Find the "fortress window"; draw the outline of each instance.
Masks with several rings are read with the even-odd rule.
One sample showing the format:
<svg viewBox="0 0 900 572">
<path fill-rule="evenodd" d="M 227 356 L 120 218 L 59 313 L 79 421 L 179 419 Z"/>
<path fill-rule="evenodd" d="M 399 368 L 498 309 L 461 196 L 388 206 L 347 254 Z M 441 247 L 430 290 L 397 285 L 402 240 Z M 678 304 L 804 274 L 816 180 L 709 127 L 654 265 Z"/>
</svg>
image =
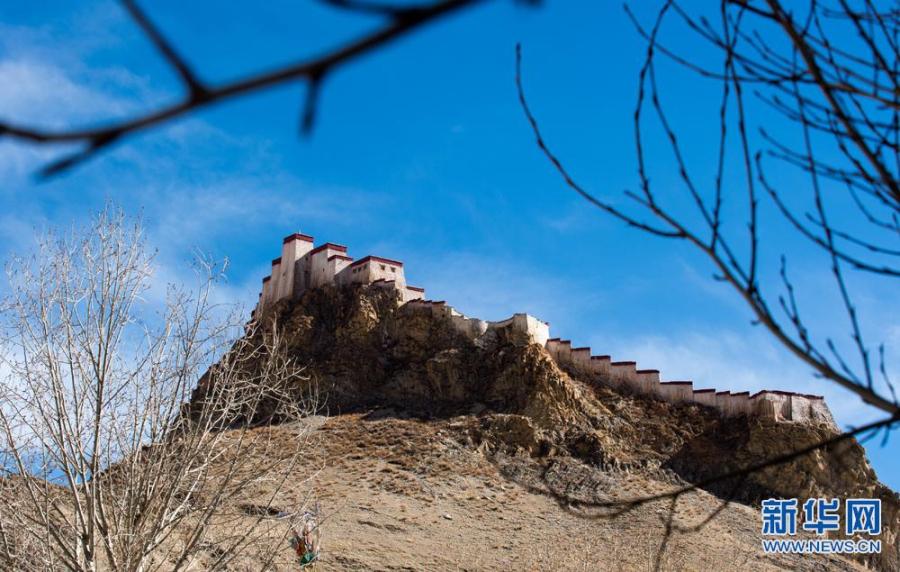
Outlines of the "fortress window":
<svg viewBox="0 0 900 572">
<path fill-rule="evenodd" d="M 391 271 L 394 272 L 396 272 L 396 268 L 395 267 L 391 267 Z"/>
<path fill-rule="evenodd" d="M 386 270 L 386 269 L 385 265 L 381 264 L 383 265 L 380 265 L 382 271 Z"/>
</svg>

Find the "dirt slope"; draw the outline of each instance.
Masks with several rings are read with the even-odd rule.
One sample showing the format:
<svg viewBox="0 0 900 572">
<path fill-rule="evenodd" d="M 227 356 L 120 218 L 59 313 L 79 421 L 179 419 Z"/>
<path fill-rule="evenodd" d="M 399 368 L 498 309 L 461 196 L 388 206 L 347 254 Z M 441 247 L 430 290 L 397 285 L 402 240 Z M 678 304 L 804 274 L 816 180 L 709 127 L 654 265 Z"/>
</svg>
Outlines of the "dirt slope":
<svg viewBox="0 0 900 572">
<path fill-rule="evenodd" d="M 317 419 L 312 437 L 318 452 L 279 500 L 281 509 L 289 510 L 312 489 L 324 515 L 322 558 L 318 570 L 593 570 L 652 570 L 662 538 L 669 505 L 663 502 L 648 504 L 617 518 L 596 518 L 561 504 L 545 491 L 549 488 L 577 497 L 625 497 L 665 490 L 671 483 L 657 481 L 636 473 L 602 471 L 566 457 L 550 459 L 500 453 L 489 454 L 484 447 L 471 447 L 467 442 L 475 423 L 471 416 L 429 421 L 399 418 L 390 409 L 363 414 L 349 414 Z M 700 531 L 674 533 L 661 557 L 662 570 L 863 570 L 859 565 L 837 557 L 762 556 L 760 552 L 759 517 L 755 508 L 733 503 Z M 696 525 L 720 505 L 718 499 L 703 491 L 686 496 L 677 506 L 675 523 L 685 527 Z M 286 544 L 274 563 L 277 570 L 294 570 L 290 550 Z M 255 570 L 252 556 L 233 564 L 234 570 Z M 294 438 L 294 426 L 273 428 L 284 439 Z M 550 466 L 550 478 L 541 478 Z"/>
<path fill-rule="evenodd" d="M 328 416 L 317 429 L 319 471 L 311 485 L 297 475 L 298 485 L 313 487 L 327 515 L 322 569 L 497 570 L 520 569 L 577 570 L 651 570 L 670 511 L 668 501 L 644 504 L 615 519 L 598 516 L 596 504 L 662 492 L 828 438 L 827 426 L 778 424 L 757 419 L 725 419 L 698 405 L 674 405 L 615 392 L 600 379 L 579 379 L 559 369 L 542 348 L 498 335 L 471 343 L 441 320 L 397 304 L 393 292 L 369 287 L 323 288 L 307 292 L 299 301 L 282 301 L 263 317 L 269 323 L 277 323 L 296 358 L 303 361 L 328 399 Z M 693 528 L 719 508 L 721 512 L 697 531 L 674 533 L 661 555 L 665 570 L 852 569 L 857 565 L 838 557 L 762 557 L 758 501 L 769 496 L 881 497 L 884 501 L 884 553 L 869 563 L 882 570 L 898 570 L 897 532 L 900 528 L 898 495 L 879 483 L 860 446 L 854 440 L 755 475 L 740 483 L 726 482 L 678 499 L 671 527 L 678 530 Z"/>
</svg>

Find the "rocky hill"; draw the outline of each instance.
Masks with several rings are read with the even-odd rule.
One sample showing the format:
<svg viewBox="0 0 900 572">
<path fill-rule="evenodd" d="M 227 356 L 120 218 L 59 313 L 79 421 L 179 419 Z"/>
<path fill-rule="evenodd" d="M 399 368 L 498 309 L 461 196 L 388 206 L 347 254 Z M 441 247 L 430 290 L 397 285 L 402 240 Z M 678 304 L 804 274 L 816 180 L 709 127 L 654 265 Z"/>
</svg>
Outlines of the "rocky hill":
<svg viewBox="0 0 900 572">
<path fill-rule="evenodd" d="M 862 564 L 882 570 L 899 569 L 900 502 L 896 493 L 879 483 L 859 444 L 850 440 L 737 480 L 720 481 L 677 497 L 623 507 L 616 502 L 673 491 L 828 438 L 835 432 L 828 424 L 777 423 L 763 418 L 722 418 L 716 411 L 696 404 L 672 404 L 615 390 L 601 380 L 580 380 L 576 372 L 562 370 L 543 348 L 500 330 L 472 342 L 442 319 L 411 310 L 396 291 L 362 285 L 326 286 L 272 304 L 260 317 L 265 329 L 277 324 L 293 356 L 302 362 L 327 398 L 325 416 L 314 421 L 320 467 L 312 483 L 325 512 L 334 513 L 325 526 L 324 569 L 469 569 L 648 569 L 659 556 L 663 569 L 855 569 Z M 760 548 L 759 501 L 769 497 L 875 497 L 883 499 L 883 554 L 867 560 L 850 561 L 841 557 L 764 556 Z M 666 529 L 671 537 L 660 551 Z"/>
</svg>

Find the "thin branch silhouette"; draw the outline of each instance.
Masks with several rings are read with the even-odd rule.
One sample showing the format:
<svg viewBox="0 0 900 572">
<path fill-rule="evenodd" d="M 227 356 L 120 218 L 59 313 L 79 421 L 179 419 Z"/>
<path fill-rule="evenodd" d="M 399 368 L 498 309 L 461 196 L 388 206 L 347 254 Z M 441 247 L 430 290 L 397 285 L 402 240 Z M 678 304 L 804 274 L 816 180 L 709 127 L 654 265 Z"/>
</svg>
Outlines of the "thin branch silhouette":
<svg viewBox="0 0 900 572">
<path fill-rule="evenodd" d="M 900 266 L 896 266 L 897 240 L 900 236 L 900 201 L 896 200 L 897 176 L 885 160 L 897 143 L 900 106 L 867 107 L 849 89 L 836 96 L 832 84 L 850 77 L 848 58 L 834 52 L 821 26 L 800 25 L 774 0 L 767 0 L 765 11 L 749 2 L 721 1 L 721 31 L 717 32 L 707 20 L 690 15 L 677 1 L 664 2 L 651 26 L 644 28 L 626 5 L 626 11 L 648 44 L 639 77 L 634 122 L 640 189 L 623 193 L 630 200 L 620 206 L 580 185 L 558 156 L 549 147 L 524 93 L 521 46 L 516 47 L 516 82 L 519 100 L 537 145 L 567 186 L 595 207 L 634 228 L 653 235 L 687 242 L 705 255 L 716 269 L 716 279 L 731 285 L 753 312 L 755 322 L 764 326 L 777 341 L 821 377 L 854 393 L 865 403 L 892 415 L 900 409 L 892 381 L 884 367 L 876 367 L 847 282 L 847 269 L 889 279 L 900 277 Z M 781 280 L 791 304 L 780 294 L 774 307 L 759 281 L 760 201 L 758 186 L 802 237 L 826 253 L 834 285 L 850 328 L 856 363 L 852 364 L 830 336 L 820 343 L 801 317 L 798 299 L 782 264 Z M 658 53 L 704 76 L 721 80 L 723 97 L 719 109 L 719 146 L 714 188 L 705 190 L 688 167 L 685 152 L 663 104 L 656 73 Z M 793 99 L 792 114 L 786 118 L 800 126 L 804 144 L 795 149 L 764 134 L 763 141 L 778 143 L 774 152 L 760 148 L 750 139 L 745 83 L 759 83 Z M 659 199 L 652 184 L 643 130 L 649 116 L 654 117 L 668 141 L 685 194 L 684 205 L 693 204 L 703 223 L 698 226 Z M 664 21 L 673 16 L 706 39 L 723 57 L 722 71 L 701 69 L 660 41 Z M 796 199 L 797 192 L 784 193 L 766 172 L 765 157 L 782 154 L 809 176 L 812 210 L 796 214 L 788 199 Z M 829 213 L 822 180 L 844 184 L 868 230 L 854 233 L 833 227 L 836 213 Z M 900 67 L 900 56 L 892 43 L 893 53 L 873 56 L 869 67 L 877 71 L 866 85 L 873 94 L 891 93 L 894 101 L 900 100 L 893 69 Z M 748 13 L 781 30 L 790 42 L 802 42 L 793 55 L 782 56 L 758 33 L 748 30 Z M 729 123 L 737 124 L 735 146 L 740 158 L 743 191 L 725 183 L 723 171 Z M 726 232 L 722 211 L 725 200 L 735 201 L 743 193 L 748 215 L 745 238 Z M 819 160 L 812 133 L 824 130 L 832 137 L 845 162 Z M 865 111 L 853 117 L 847 111 L 847 100 L 870 113 L 881 112 L 891 132 L 877 136 Z M 811 108 L 841 107 L 828 118 L 811 117 Z M 816 3 L 811 2 L 812 22 L 824 17 Z M 805 86 L 823 94 L 824 103 L 804 92 Z M 897 30 L 900 14 L 893 14 L 891 22 L 883 24 Z M 817 73 L 809 72 L 810 58 L 816 58 Z M 848 11 L 844 19 L 852 21 L 860 16 Z M 738 253 L 738 244 L 747 249 L 744 255 Z M 752 47 L 742 47 L 752 38 Z M 852 151 L 863 145 L 865 152 Z"/>
<path fill-rule="evenodd" d="M 890 281 L 900 277 L 900 184 L 900 10 L 864 1 L 851 7 L 845 0 L 825 4 L 816 0 L 788 9 L 778 0 L 719 0 L 717 18 L 709 17 L 702 8 L 672 0 L 662 0 L 654 18 L 645 25 L 626 4 L 625 12 L 647 45 L 638 79 L 633 121 L 639 188 L 623 192 L 625 201 L 613 201 L 611 192 L 587 190 L 547 142 L 523 87 L 521 46 L 516 47 L 516 85 L 521 106 L 537 146 L 567 187 L 594 207 L 633 228 L 652 235 L 688 243 L 713 264 L 715 279 L 729 285 L 777 342 L 814 371 L 815 377 L 850 391 L 868 405 L 887 414 L 883 419 L 830 437 L 803 448 L 701 479 L 658 495 L 587 503 L 552 490 L 547 472 L 541 479 L 561 507 L 587 517 L 617 517 L 651 502 L 668 501 L 663 537 L 654 562 L 658 570 L 672 534 L 680 530 L 673 518 L 679 497 L 693 491 L 731 482 L 732 490 L 709 516 L 691 530 L 702 528 L 728 505 L 749 476 L 859 436 L 862 442 L 883 432 L 883 443 L 900 424 L 900 403 L 886 363 L 884 344 L 870 344 L 851 287 L 850 274 Z M 849 326 L 849 343 L 844 344 L 808 325 L 802 294 L 789 277 L 785 238 L 773 246 L 780 262 L 774 288 L 759 279 L 766 272 L 762 244 L 772 215 L 761 208 L 764 200 L 771 200 L 771 213 L 788 223 L 799 245 L 812 245 L 822 256 L 837 301 L 832 312 Z M 708 174 L 689 166 L 693 150 L 684 145 L 664 99 L 657 72 L 661 60 L 719 85 L 717 156 Z M 661 168 L 647 143 L 647 125 L 659 128 L 675 179 L 662 190 L 651 172 Z M 692 34 L 706 44 L 705 53 L 665 39 L 666 35 L 679 41 Z M 759 111 L 777 113 L 782 122 L 763 129 Z M 777 180 L 789 170 L 798 170 L 807 184 Z M 784 134 L 790 127 L 798 128 L 796 140 Z M 711 66 L 709 55 L 718 57 L 722 67 Z M 735 210 L 746 217 L 735 224 Z"/>
<path fill-rule="evenodd" d="M 421 6 L 398 6 L 371 4 L 352 0 L 321 0 L 327 5 L 353 13 L 380 16 L 387 22 L 376 30 L 312 58 L 301 60 L 276 69 L 258 72 L 236 80 L 215 86 L 204 83 L 134 0 L 122 0 L 126 11 L 181 80 L 187 92 L 181 100 L 133 117 L 92 127 L 55 130 L 0 121 L 0 136 L 38 144 L 71 143 L 80 144 L 81 148 L 47 164 L 39 172 L 40 177 L 48 177 L 71 169 L 137 132 L 144 131 L 211 105 L 285 83 L 303 81 L 307 83 L 307 96 L 301 116 L 301 130 L 309 133 L 314 123 L 322 81 L 333 71 L 354 60 L 433 22 L 487 0 L 440 0 Z"/>
</svg>

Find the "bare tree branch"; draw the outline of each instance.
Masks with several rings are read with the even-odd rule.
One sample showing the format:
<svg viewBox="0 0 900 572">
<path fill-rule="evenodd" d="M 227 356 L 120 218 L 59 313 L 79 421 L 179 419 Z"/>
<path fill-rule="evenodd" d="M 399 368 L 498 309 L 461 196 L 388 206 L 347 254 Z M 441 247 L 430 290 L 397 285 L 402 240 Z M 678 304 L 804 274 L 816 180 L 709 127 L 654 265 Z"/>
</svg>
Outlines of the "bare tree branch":
<svg viewBox="0 0 900 572">
<path fill-rule="evenodd" d="M 663 1 L 652 26 L 644 29 L 626 6 L 626 10 L 647 42 L 647 52 L 639 76 L 634 122 L 640 193 L 626 192 L 636 209 L 656 220 L 654 224 L 584 189 L 549 148 L 523 92 L 520 46 L 516 54 L 516 78 L 520 103 L 540 149 L 568 187 L 596 207 L 631 226 L 648 233 L 689 242 L 715 265 L 717 279 L 730 284 L 775 339 L 823 378 L 852 391 L 866 403 L 892 415 L 900 410 L 891 380 L 885 373 L 879 381 L 889 396 L 875 386 L 875 369 L 870 362 L 871 351 L 863 338 L 859 316 L 849 290 L 842 263 L 854 270 L 888 278 L 900 276 L 900 270 L 888 261 L 895 254 L 900 204 L 896 196 L 897 174 L 888 167 L 885 142 L 898 141 L 898 106 L 875 109 L 863 103 L 852 89 L 835 90 L 834 83 L 852 81 L 852 62 L 865 61 L 875 72 L 865 88 L 891 94 L 891 101 L 898 101 L 895 70 L 900 59 L 893 42 L 900 20 L 895 16 L 880 18 L 875 10 L 868 14 L 882 24 L 891 53 L 866 58 L 866 49 L 852 52 L 852 59 L 834 51 L 822 20 L 826 16 L 813 1 L 802 27 L 774 0 L 765 0 L 767 8 L 761 9 L 753 2 L 720 1 L 720 29 L 716 31 L 707 19 L 693 15 L 674 0 Z M 758 282 L 760 224 L 756 183 L 761 184 L 784 216 L 802 236 L 825 252 L 848 323 L 858 366 L 850 365 L 830 336 L 820 343 L 801 319 L 796 292 L 787 275 L 783 258 L 781 278 L 788 297 L 776 297 L 786 319 L 775 314 L 767 300 L 768 294 Z M 712 190 L 702 189 L 688 167 L 685 154 L 663 104 L 655 72 L 657 52 L 702 75 L 722 82 L 722 98 L 718 113 L 719 131 L 718 160 Z M 766 136 L 786 158 L 809 176 L 813 212 L 797 215 L 781 190 L 765 174 L 760 151 L 748 135 L 748 114 L 743 87 L 746 82 L 758 83 L 792 100 L 778 99 L 789 120 L 798 123 L 805 143 L 797 150 Z M 643 133 L 648 105 L 667 138 L 685 194 L 683 204 L 695 206 L 703 224 L 693 225 L 676 208 L 661 203 L 651 185 Z M 672 13 L 722 55 L 723 69 L 716 72 L 699 67 L 659 41 L 663 23 Z M 834 228 L 819 177 L 842 183 L 871 233 L 888 232 L 892 237 L 873 239 L 864 234 Z M 723 203 L 744 194 L 747 238 L 736 239 L 722 224 Z M 831 137 L 847 162 L 819 160 L 812 141 L 812 131 Z M 740 185 L 725 182 L 725 154 L 735 146 L 741 158 Z M 785 36 L 794 53 L 782 56 L 753 26 L 758 24 Z M 852 117 L 838 98 L 847 97 L 861 113 Z M 736 123 L 737 142 L 729 146 L 726 141 L 730 122 Z M 747 254 L 740 256 L 733 244 L 747 243 Z M 862 17 L 851 12 L 844 17 L 854 25 Z M 870 113 L 888 114 L 885 120 L 871 121 Z M 864 156 L 857 159 L 854 147 Z M 747 14 L 761 22 L 748 21 Z M 816 88 L 807 94 L 805 86 Z"/>
<path fill-rule="evenodd" d="M 211 86 L 203 83 L 133 0 L 123 0 L 125 6 L 131 16 L 187 87 L 188 93 L 182 100 L 132 118 L 109 122 L 105 125 L 78 129 L 51 130 L 8 122 L 0 122 L 0 136 L 21 140 L 36 144 L 69 143 L 81 144 L 82 148 L 47 165 L 41 171 L 42 176 L 47 177 L 67 170 L 95 156 L 126 137 L 183 116 L 210 105 L 285 83 L 304 80 L 308 83 L 307 100 L 301 123 L 302 131 L 309 131 L 313 124 L 316 107 L 315 103 L 323 78 L 336 69 L 430 23 L 480 3 L 485 0 L 438 0 L 431 4 L 416 7 L 367 4 L 350 0 L 326 0 L 327 4 L 350 11 L 386 16 L 389 21 L 377 30 L 313 58 L 296 62 L 274 70 L 264 71 L 217 86 Z"/>
</svg>

